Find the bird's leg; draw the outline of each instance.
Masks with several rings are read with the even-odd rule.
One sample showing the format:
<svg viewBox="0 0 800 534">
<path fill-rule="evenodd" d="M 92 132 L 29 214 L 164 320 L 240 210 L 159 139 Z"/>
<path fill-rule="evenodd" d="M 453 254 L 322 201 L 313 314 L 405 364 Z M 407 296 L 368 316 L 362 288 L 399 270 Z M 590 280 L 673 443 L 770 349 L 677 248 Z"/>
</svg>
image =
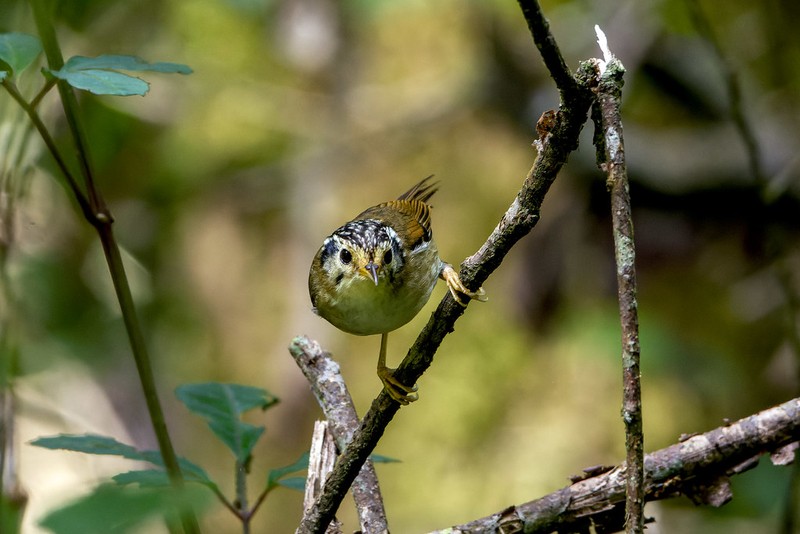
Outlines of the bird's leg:
<svg viewBox="0 0 800 534">
<path fill-rule="evenodd" d="M 475 291 L 471 291 L 463 284 L 457 271 L 449 263 L 445 263 L 439 275 L 446 283 L 451 294 L 456 302 L 464 307 L 468 304 L 463 301 L 461 295 L 465 295 L 472 299 L 484 302 L 488 300 L 482 287 Z"/>
<path fill-rule="evenodd" d="M 381 345 L 377 368 L 377 373 L 384 385 L 385 390 L 394 400 L 403 405 L 407 405 L 412 402 L 418 399 L 417 390 L 417 386 L 408 387 L 396 380 L 393 376 L 395 369 L 391 369 L 386 366 L 386 356 L 388 333 L 381 334 Z"/>
</svg>

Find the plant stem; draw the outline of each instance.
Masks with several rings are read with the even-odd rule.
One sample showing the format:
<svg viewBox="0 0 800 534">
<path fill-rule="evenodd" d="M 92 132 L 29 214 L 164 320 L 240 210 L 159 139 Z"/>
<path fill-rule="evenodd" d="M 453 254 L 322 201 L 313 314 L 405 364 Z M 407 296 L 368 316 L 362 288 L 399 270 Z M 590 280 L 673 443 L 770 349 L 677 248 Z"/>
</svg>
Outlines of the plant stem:
<svg viewBox="0 0 800 534">
<path fill-rule="evenodd" d="M 14 83 L 7 79 L 2 81 L 2 85 L 10 95 L 20 106 L 26 113 L 44 142 L 47 148 L 67 182 L 69 187 L 76 199 L 85 217 L 89 220 L 93 219 L 92 210 L 86 197 L 60 153 L 52 136 L 36 111 L 34 106 L 28 103 L 18 90 Z"/>
<path fill-rule="evenodd" d="M 250 522 L 252 515 L 248 509 L 247 490 L 246 482 L 247 476 L 247 470 L 245 464 L 237 459 L 236 464 L 236 480 L 235 478 L 237 499 L 236 503 L 239 511 L 239 516 L 242 521 L 242 530 L 243 534 L 250 534 Z"/>
<path fill-rule="evenodd" d="M 31 105 L 23 106 L 39 131 L 74 193 L 88 222 L 95 228 L 101 242 L 122 313 L 150 417 L 167 473 L 174 487 L 180 489 L 183 485 L 183 479 L 165 421 L 157 390 L 149 356 L 136 313 L 130 288 L 118 245 L 114 236 L 112 227 L 113 219 L 93 179 L 86 137 L 78 116 L 78 106 L 75 93 L 66 81 L 59 80 L 56 84 L 60 94 L 63 107 L 75 145 L 86 192 L 82 191 L 69 171 L 52 139 Z M 60 69 L 64 63 L 50 13 L 43 0 L 30 0 L 38 31 L 50 69 Z M 187 507 L 181 510 L 181 519 L 185 533 L 192 534 L 199 532 L 197 520 L 191 508 Z"/>
</svg>

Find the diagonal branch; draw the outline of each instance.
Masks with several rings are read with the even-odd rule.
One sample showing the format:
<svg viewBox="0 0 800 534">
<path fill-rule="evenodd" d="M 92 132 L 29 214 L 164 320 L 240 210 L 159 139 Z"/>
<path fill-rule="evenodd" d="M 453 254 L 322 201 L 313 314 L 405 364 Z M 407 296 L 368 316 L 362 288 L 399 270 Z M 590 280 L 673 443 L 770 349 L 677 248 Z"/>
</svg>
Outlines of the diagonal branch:
<svg viewBox="0 0 800 534">
<path fill-rule="evenodd" d="M 646 499 L 650 501 L 686 495 L 699 504 L 724 505 L 731 497 L 729 476 L 740 473 L 754 465 L 762 454 L 771 453 L 775 464 L 782 450 L 791 449 L 791 445 L 800 439 L 800 397 L 702 434 L 693 436 L 668 447 L 649 454 L 645 457 Z M 621 530 L 626 487 L 625 463 L 597 474 L 595 470 L 566 487 L 536 500 L 515 506 L 466 524 L 437 531 L 430 534 L 458 534 L 492 532 L 525 532 L 529 534 L 544 534 L 552 532 L 589 532 L 591 527 L 600 532 L 612 532 Z"/>
<path fill-rule="evenodd" d="M 517 0 L 533 38 L 535 44 L 562 97 L 562 101 L 566 98 L 564 94 L 578 92 L 580 88 L 566 64 L 557 45 L 554 37 L 549 29 L 549 22 L 544 16 L 537 0 Z"/>
</svg>

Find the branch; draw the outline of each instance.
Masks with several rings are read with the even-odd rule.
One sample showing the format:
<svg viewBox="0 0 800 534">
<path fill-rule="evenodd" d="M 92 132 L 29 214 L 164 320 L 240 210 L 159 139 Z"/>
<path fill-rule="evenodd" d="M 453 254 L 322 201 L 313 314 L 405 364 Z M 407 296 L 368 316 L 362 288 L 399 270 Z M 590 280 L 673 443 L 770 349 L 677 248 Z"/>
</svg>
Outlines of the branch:
<svg viewBox="0 0 800 534">
<path fill-rule="evenodd" d="M 579 92 L 579 85 L 573 77 L 562 56 L 554 38 L 549 28 L 549 23 L 542 13 L 541 8 L 537 0 L 517 0 L 533 38 L 535 44 L 543 60 L 564 100 L 565 93 Z"/>
<path fill-rule="evenodd" d="M 557 45 L 536 1 L 519 1 L 545 62 L 561 93 L 561 103 L 558 111 L 545 113 L 537 126 L 540 136 L 535 144 L 539 150 L 538 155 L 515 199 L 483 246 L 461 264 L 460 278 L 469 289 L 477 289 L 501 263 L 510 249 L 537 224 L 543 199 L 569 155 L 578 145 L 578 136 L 585 121 L 593 97 L 589 87 L 592 82 L 592 65 L 583 62 L 576 76 L 569 75 L 563 60 L 557 61 L 560 56 Z M 400 406 L 382 391 L 373 403 L 352 440 L 342 453 L 317 502 L 305 515 L 298 529 L 298 533 L 322 533 L 333 518 L 345 494 Z M 445 336 L 453 331 L 455 322 L 466 311 L 447 293 L 394 374 L 401 383 L 414 384 L 431 364 L 435 353 Z M 572 81 L 565 81 L 565 71 Z"/>
<path fill-rule="evenodd" d="M 729 99 L 729 114 L 743 142 L 749 165 L 749 170 L 756 184 L 761 189 L 762 199 L 767 197 L 768 179 L 763 170 L 758 143 L 754 133 L 754 129 L 747 119 L 743 110 L 741 89 L 736 71 L 727 59 L 719 42 L 715 35 L 707 17 L 697 1 L 688 0 L 686 4 L 691 18 L 698 32 L 708 43 L 719 67 L 725 83 Z"/>
<path fill-rule="evenodd" d="M 332 435 L 329 430 L 329 421 L 315 421 L 309 456 L 309 463 L 303 504 L 304 510 L 310 508 L 318 497 L 323 485 L 324 481 L 333 469 L 337 455 L 337 446 Z M 327 527 L 326 534 L 342 534 L 341 525 L 335 520 Z M 379 532 L 388 532 L 384 525 L 384 530 Z"/>
<path fill-rule="evenodd" d="M 611 197 L 611 212 L 617 274 L 619 310 L 622 340 L 623 394 L 622 416 L 625 428 L 626 464 L 631 468 L 626 471 L 626 504 L 625 508 L 626 530 L 629 534 L 640 534 L 644 529 L 644 464 L 640 367 L 640 352 L 633 224 L 620 109 L 625 70 L 622 64 L 609 50 L 605 36 L 599 27 L 595 26 L 599 43 L 604 55 L 604 60 L 597 60 L 598 71 L 597 100 L 593 106 L 593 116 L 596 128 L 597 158 L 606 174 Z"/>
<path fill-rule="evenodd" d="M 645 456 L 646 500 L 650 501 L 686 495 L 696 502 L 720 507 L 731 499 L 729 476 L 740 473 L 755 464 L 762 453 L 779 453 L 800 438 L 800 397 L 785 403 L 700 435 L 694 436 Z M 594 469 L 587 477 L 577 479 L 573 484 L 539 499 L 515 506 L 466 524 L 436 531 L 430 534 L 500 532 L 525 532 L 529 534 L 560 532 L 588 532 L 589 526 L 594 524 L 598 532 L 610 532 L 622 529 L 626 484 L 626 463 L 597 474 Z"/>
<path fill-rule="evenodd" d="M 358 427 L 359 421 L 355 407 L 344 382 L 338 363 L 333 360 L 328 352 L 324 351 L 317 342 L 304 336 L 299 336 L 293 340 L 289 348 L 290 353 L 310 383 L 314 394 L 329 424 L 328 429 L 335 439 L 338 450 L 343 451 L 352 438 Z M 353 483 L 352 492 L 359 516 L 362 531 L 366 534 L 378 534 L 388 530 L 387 521 L 376 473 L 371 461 L 367 460 Z"/>
</svg>

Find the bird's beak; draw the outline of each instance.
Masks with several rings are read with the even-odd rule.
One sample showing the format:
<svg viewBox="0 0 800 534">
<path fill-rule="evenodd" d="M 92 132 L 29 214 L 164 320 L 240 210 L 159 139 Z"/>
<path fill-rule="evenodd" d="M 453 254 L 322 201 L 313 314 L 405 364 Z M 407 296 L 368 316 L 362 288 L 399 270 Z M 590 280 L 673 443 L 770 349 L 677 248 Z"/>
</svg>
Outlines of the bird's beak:
<svg viewBox="0 0 800 534">
<path fill-rule="evenodd" d="M 368 262 L 363 268 L 368 271 L 371 275 L 372 279 L 377 287 L 379 281 L 378 276 L 378 272 L 380 268 L 378 265 L 373 262 Z"/>
</svg>

